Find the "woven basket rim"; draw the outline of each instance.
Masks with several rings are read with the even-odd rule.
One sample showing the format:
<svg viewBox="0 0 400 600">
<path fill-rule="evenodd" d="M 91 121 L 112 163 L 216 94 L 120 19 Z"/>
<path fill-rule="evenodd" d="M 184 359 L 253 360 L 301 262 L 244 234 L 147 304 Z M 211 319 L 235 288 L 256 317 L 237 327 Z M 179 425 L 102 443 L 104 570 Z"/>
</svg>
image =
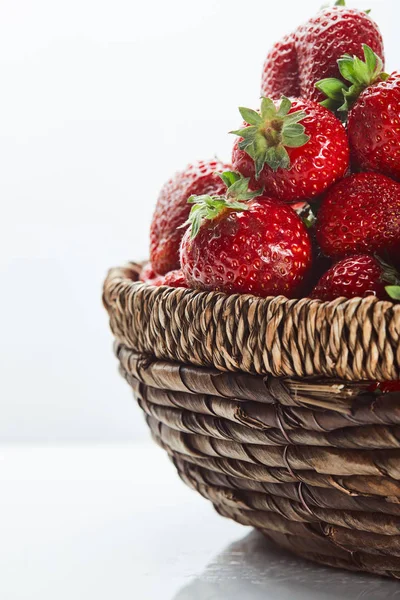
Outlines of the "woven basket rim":
<svg viewBox="0 0 400 600">
<path fill-rule="evenodd" d="M 319 376 L 349 380 L 375 380 L 380 381 L 400 379 L 400 305 L 370 297 L 349 299 L 341 298 L 328 302 L 306 298 L 288 299 L 282 296 L 263 298 L 250 295 L 227 295 L 220 292 L 208 292 L 163 286 L 157 287 L 137 281 L 142 264 L 131 262 L 124 267 L 114 268 L 109 271 L 104 284 L 103 302 L 109 314 L 112 331 L 119 342 L 136 351 L 164 359 L 201 366 L 210 366 L 225 371 L 239 371 L 267 375 L 297 377 Z"/>
</svg>

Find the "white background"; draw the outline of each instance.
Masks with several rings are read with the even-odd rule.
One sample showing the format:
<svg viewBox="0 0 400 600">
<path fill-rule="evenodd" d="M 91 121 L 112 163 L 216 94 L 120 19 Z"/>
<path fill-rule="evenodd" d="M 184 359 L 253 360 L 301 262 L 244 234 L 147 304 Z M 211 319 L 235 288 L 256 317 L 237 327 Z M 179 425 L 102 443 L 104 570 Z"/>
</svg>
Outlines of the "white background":
<svg viewBox="0 0 400 600">
<path fill-rule="evenodd" d="M 314 13 L 323 0 L 262 1 L 212 0 L 146 0 L 0 0 L 0 238 L 1 300 L 0 361 L 0 442 L 124 442 L 148 436 L 127 385 L 119 379 L 111 349 L 112 340 L 100 299 L 102 282 L 108 267 L 147 256 L 147 230 L 159 188 L 174 171 L 182 168 L 190 161 L 215 155 L 228 160 L 233 139 L 226 133 L 239 124 L 237 105 L 257 106 L 260 74 L 265 53 L 274 41 Z M 396 0 L 363 0 L 350 5 L 371 9 L 385 36 L 389 69 L 400 66 L 397 38 L 400 9 Z"/>
</svg>

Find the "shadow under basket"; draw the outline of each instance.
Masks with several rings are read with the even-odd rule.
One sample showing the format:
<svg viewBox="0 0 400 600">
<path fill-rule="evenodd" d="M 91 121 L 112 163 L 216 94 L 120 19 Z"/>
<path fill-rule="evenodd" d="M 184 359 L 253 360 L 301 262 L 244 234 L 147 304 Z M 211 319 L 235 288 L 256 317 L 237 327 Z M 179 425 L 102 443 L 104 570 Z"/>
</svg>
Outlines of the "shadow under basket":
<svg viewBox="0 0 400 600">
<path fill-rule="evenodd" d="M 372 298 L 322 302 L 308 299 L 288 300 L 283 297 L 263 299 L 248 295 L 234 295 L 150 286 L 137 281 L 140 265 L 133 264 L 110 271 L 105 282 L 103 299 L 110 318 L 120 370 L 134 392 L 156 442 L 168 452 L 183 481 L 210 500 L 221 515 L 257 529 L 284 548 L 322 564 L 400 578 L 400 392 L 377 395 L 371 389 L 371 382 L 393 380 L 400 378 L 400 306 Z"/>
</svg>

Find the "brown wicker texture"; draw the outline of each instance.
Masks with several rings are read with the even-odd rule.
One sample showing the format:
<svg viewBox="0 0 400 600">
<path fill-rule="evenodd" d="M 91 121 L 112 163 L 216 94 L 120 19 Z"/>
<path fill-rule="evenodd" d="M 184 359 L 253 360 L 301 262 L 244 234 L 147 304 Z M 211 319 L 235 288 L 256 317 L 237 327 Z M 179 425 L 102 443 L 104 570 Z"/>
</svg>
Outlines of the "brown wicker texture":
<svg viewBox="0 0 400 600">
<path fill-rule="evenodd" d="M 377 396 L 368 392 L 369 381 L 400 378 L 400 306 L 371 299 L 323 303 L 308 300 L 264 299 L 152 287 L 136 282 L 138 267 L 132 264 L 125 269 L 112 269 L 105 283 L 104 302 L 110 316 L 121 372 L 133 389 L 155 439 L 169 454 L 183 480 L 211 501 L 220 514 L 256 528 L 282 546 L 302 556 L 324 564 L 400 578 L 400 392 Z"/>
</svg>

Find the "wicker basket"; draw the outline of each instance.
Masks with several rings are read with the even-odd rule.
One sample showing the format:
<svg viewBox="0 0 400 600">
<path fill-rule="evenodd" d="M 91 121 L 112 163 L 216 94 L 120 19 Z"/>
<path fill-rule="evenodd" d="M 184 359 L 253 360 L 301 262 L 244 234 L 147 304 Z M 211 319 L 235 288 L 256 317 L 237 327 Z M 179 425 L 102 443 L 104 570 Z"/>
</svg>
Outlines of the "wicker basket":
<svg viewBox="0 0 400 600">
<path fill-rule="evenodd" d="M 132 387 L 155 440 L 169 453 L 183 481 L 209 499 L 220 514 L 254 527 L 286 549 L 323 564 L 400 578 L 400 393 L 377 395 L 368 392 L 369 380 L 391 380 L 400 378 L 400 306 L 370 298 L 332 301 L 288 300 L 282 297 L 262 299 L 251 296 L 210 293 L 151 286 L 137 282 L 139 265 L 131 264 L 125 268 L 111 270 L 104 285 L 104 303 L 109 314 L 122 374 Z"/>
</svg>

